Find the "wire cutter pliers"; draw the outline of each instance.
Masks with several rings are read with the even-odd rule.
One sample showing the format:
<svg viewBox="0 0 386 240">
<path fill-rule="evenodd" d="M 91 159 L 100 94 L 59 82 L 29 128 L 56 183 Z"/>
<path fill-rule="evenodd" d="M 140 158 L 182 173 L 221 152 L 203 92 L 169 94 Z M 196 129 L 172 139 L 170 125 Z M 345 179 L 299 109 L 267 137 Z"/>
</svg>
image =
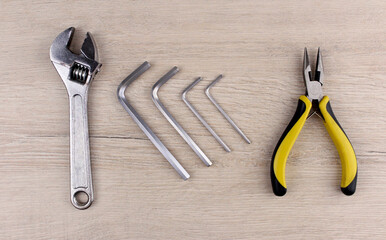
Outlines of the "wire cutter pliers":
<svg viewBox="0 0 386 240">
<path fill-rule="evenodd" d="M 286 194 L 287 189 L 285 179 L 285 167 L 288 156 L 307 118 L 311 116 L 315 113 L 321 117 L 327 130 L 337 149 L 341 160 L 342 168 L 341 191 L 347 195 L 351 195 L 355 193 L 357 178 L 357 163 L 356 156 L 351 143 L 335 116 L 333 112 L 329 101 L 329 97 L 323 95 L 322 89 L 324 73 L 323 72 L 322 58 L 320 48 L 318 51 L 314 80 L 311 80 L 312 76 L 311 68 L 308 57 L 307 49 L 305 47 L 304 54 L 303 75 L 307 94 L 300 96 L 295 114 L 279 140 L 274 151 L 271 164 L 271 179 L 273 191 L 277 196 L 282 196 Z"/>
</svg>

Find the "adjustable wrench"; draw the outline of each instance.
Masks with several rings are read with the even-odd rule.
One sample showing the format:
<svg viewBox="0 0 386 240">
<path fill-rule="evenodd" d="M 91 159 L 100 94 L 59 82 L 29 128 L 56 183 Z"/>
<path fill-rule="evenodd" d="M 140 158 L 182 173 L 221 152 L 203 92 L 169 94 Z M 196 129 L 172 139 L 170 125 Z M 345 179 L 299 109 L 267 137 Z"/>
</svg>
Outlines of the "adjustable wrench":
<svg viewBox="0 0 386 240">
<path fill-rule="evenodd" d="M 87 109 L 87 96 L 89 87 L 95 75 L 99 72 L 101 65 L 98 61 L 98 57 L 96 45 L 91 34 L 87 33 L 79 55 L 72 52 L 69 49 L 75 28 L 71 27 L 58 35 L 51 46 L 50 51 L 50 58 L 57 71 L 66 87 L 69 98 L 70 108 L 70 162 L 71 184 L 71 201 L 74 206 L 79 209 L 85 209 L 89 207 L 93 200 L 93 194 L 90 155 L 88 126 Z M 86 195 L 87 199 L 81 199 L 82 195 Z"/>
</svg>

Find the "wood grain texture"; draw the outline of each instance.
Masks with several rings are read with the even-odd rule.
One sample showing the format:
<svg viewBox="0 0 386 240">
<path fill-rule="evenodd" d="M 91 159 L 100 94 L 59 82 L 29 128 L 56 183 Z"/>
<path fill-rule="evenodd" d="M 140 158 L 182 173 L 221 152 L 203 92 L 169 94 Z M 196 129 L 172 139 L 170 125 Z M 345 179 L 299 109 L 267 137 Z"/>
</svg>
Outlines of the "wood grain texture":
<svg viewBox="0 0 386 240">
<path fill-rule="evenodd" d="M 182 0 L 164 1 L 20 1 L 0 0 L 0 107 L 0 239 L 367 239 L 386 239 L 386 153 L 385 149 L 386 113 L 386 1 L 224 1 Z M 71 25 L 76 27 L 75 47 L 79 47 L 86 31 L 91 31 L 96 40 L 103 65 L 90 90 L 89 99 L 89 118 L 91 153 L 95 198 L 93 205 L 86 211 L 76 210 L 69 201 L 69 119 L 68 101 L 64 86 L 49 60 L 49 48 L 56 35 Z M 269 165 L 276 142 L 295 111 L 297 99 L 304 91 L 301 69 L 304 46 L 309 47 L 310 57 L 314 61 L 317 47 L 322 47 L 325 70 L 324 92 L 329 95 L 334 112 L 350 138 L 358 157 L 359 171 L 357 193 L 351 197 L 344 196 L 339 189 L 341 170 L 338 154 L 320 119 L 313 117 L 307 121 L 290 155 L 287 166 L 288 194 L 282 198 L 274 197 L 270 187 Z M 184 182 L 145 136 L 117 101 L 116 88 L 123 79 L 146 59 L 153 66 L 128 89 L 127 95 L 140 114 L 191 175 L 191 179 Z M 175 64 L 182 70 L 161 89 L 160 96 L 170 111 L 215 164 L 208 169 L 204 165 L 154 106 L 150 97 L 151 86 Z M 180 99 L 181 91 L 199 75 L 205 78 L 189 95 L 190 100 L 233 151 L 226 154 Z M 204 87 L 221 72 L 225 76 L 213 90 L 213 95 L 251 140 L 251 145 L 246 144 L 215 109 L 204 95 Z"/>
</svg>

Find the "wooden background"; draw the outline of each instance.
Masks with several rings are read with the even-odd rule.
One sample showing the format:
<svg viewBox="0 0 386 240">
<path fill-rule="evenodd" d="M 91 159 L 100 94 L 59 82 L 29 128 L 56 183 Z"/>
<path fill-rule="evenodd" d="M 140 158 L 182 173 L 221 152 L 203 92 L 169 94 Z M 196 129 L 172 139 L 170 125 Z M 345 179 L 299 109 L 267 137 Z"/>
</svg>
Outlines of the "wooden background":
<svg viewBox="0 0 386 240">
<path fill-rule="evenodd" d="M 22 1 L 0 0 L 0 17 L 0 239 L 367 239 L 386 239 L 386 95 L 386 1 L 202 1 Z M 102 69 L 93 82 L 89 96 L 89 125 L 95 200 L 89 210 L 77 211 L 69 201 L 69 107 L 65 88 L 49 59 L 49 47 L 56 36 L 71 25 L 77 28 L 73 46 L 79 48 L 86 31 L 92 32 L 98 45 Z M 272 194 L 269 173 L 271 155 L 280 136 L 294 113 L 299 95 L 305 93 L 301 70 L 304 47 L 308 47 L 312 63 L 319 45 L 322 49 L 325 71 L 324 91 L 330 98 L 336 115 L 351 140 L 358 157 L 359 171 L 357 193 L 349 198 L 340 192 L 341 167 L 338 154 L 321 120 L 314 116 L 308 120 L 289 157 L 286 176 L 289 190 L 285 197 L 279 198 Z M 191 180 L 183 181 L 141 131 L 117 101 L 116 88 L 121 81 L 146 59 L 153 66 L 128 89 L 127 95 L 140 114 L 191 175 Z M 155 107 L 150 98 L 150 87 L 165 73 L 176 65 L 182 70 L 161 89 L 160 96 L 165 105 L 214 163 L 209 169 L 204 165 Z M 189 95 L 190 100 L 232 149 L 232 153 L 226 153 L 211 136 L 180 99 L 181 91 L 199 75 L 205 78 Z M 204 87 L 221 72 L 225 77 L 213 90 L 213 95 L 251 140 L 250 146 L 235 132 L 204 95 Z"/>
</svg>

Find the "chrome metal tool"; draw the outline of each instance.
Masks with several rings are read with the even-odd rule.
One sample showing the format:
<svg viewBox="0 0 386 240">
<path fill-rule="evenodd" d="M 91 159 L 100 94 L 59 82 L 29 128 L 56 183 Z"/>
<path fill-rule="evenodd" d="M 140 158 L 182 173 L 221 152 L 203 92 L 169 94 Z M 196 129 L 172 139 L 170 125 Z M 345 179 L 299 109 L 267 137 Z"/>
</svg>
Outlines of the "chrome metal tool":
<svg viewBox="0 0 386 240">
<path fill-rule="evenodd" d="M 183 179 L 186 180 L 191 176 L 187 172 L 164 145 L 161 141 L 140 116 L 136 111 L 129 103 L 125 96 L 125 92 L 128 86 L 134 81 L 152 66 L 147 62 L 145 62 L 133 72 L 126 78 L 122 81 L 117 90 L 118 99 L 123 107 L 129 114 L 135 122 L 151 141 L 154 145 L 168 161 Z"/>
<path fill-rule="evenodd" d="M 71 27 L 58 35 L 51 46 L 50 51 L 50 58 L 53 64 L 67 89 L 70 105 L 70 161 L 71 183 L 71 201 L 74 206 L 79 209 L 85 209 L 89 207 L 93 201 L 93 192 L 91 168 L 90 155 L 88 126 L 87 107 L 87 100 L 89 87 L 95 75 L 99 72 L 101 65 L 98 61 L 98 55 L 96 45 L 91 34 L 87 33 L 79 54 L 72 53 L 69 49 L 75 28 Z M 87 199 L 82 199 L 85 194 Z"/>
<path fill-rule="evenodd" d="M 226 144 L 217 134 L 210 126 L 205 120 L 198 112 L 190 102 L 188 101 L 186 96 L 188 92 L 189 91 L 201 81 L 202 79 L 203 78 L 199 77 L 184 90 L 182 94 L 182 99 L 188 107 L 200 121 L 212 135 L 216 140 L 224 149 L 227 152 L 231 152 L 231 150 Z"/>
<path fill-rule="evenodd" d="M 152 99 L 154 103 L 159 110 L 169 122 L 186 142 L 192 149 L 196 154 L 207 166 L 211 166 L 213 164 L 210 160 L 205 154 L 191 138 L 182 127 L 175 119 L 162 103 L 159 98 L 158 95 L 158 91 L 163 84 L 164 84 L 180 70 L 176 67 L 173 67 L 172 69 L 157 81 L 154 85 L 152 89 Z"/>
<path fill-rule="evenodd" d="M 210 101 L 213 103 L 218 110 L 232 126 L 243 139 L 249 144 L 252 142 L 248 139 L 248 138 L 242 131 L 234 122 L 229 116 L 217 102 L 212 95 L 211 96 L 210 89 L 224 76 L 220 75 L 214 80 L 214 81 L 209 84 L 205 90 L 205 92 Z"/>
</svg>

